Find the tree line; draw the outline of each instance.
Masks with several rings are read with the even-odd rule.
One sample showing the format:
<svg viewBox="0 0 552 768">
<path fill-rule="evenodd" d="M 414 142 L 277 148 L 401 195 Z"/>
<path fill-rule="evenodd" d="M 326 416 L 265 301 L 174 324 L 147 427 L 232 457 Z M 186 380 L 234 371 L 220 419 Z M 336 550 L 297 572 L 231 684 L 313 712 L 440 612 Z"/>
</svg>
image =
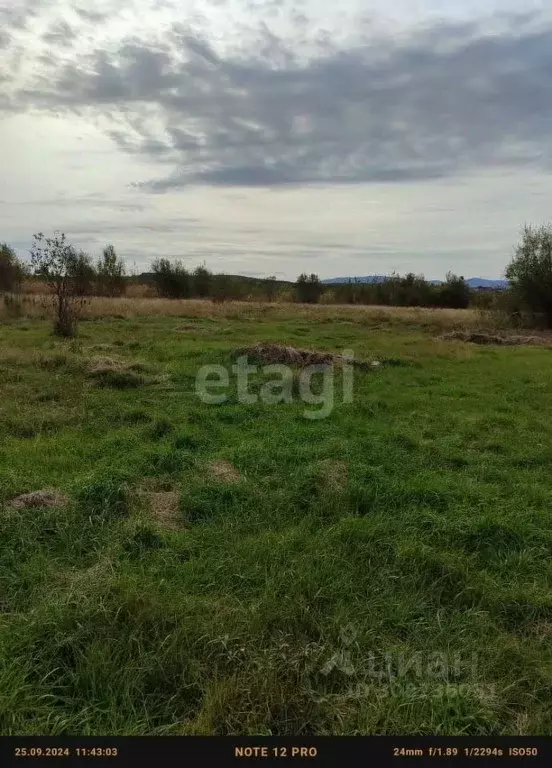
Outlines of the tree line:
<svg viewBox="0 0 552 768">
<path fill-rule="evenodd" d="M 67 240 L 63 233 L 55 233 L 52 238 L 47 238 L 41 233 L 34 236 L 33 246 L 30 253 L 30 262 L 26 263 L 19 259 L 13 249 L 6 243 L 0 243 L 0 291 L 16 293 L 20 290 L 23 280 L 35 277 L 47 284 L 54 273 L 63 274 L 71 284 L 71 292 L 78 296 L 98 295 L 105 296 L 119 296 L 124 293 L 127 281 L 126 271 L 124 261 L 118 257 L 113 245 L 108 245 L 104 248 L 101 256 L 96 262 L 84 251 L 75 249 Z"/>
<path fill-rule="evenodd" d="M 279 281 L 273 276 L 262 279 L 212 273 L 204 264 L 189 270 L 178 260 L 159 258 L 153 261 L 148 272 L 136 277 L 127 275 L 124 262 L 117 254 L 113 245 L 107 245 L 96 262 L 86 253 L 71 246 L 63 233 L 56 233 L 50 239 L 40 233 L 34 236 L 30 264 L 25 265 L 7 244 L 0 244 L 0 291 L 17 293 L 24 278 L 34 278 L 45 282 L 56 292 L 68 292 L 77 297 L 100 295 L 114 297 L 123 295 L 128 283 L 140 281 L 153 287 L 159 296 L 170 299 L 209 298 L 215 301 L 254 299 L 268 301 L 283 299 L 305 303 L 317 303 L 322 300 L 332 303 L 346 303 L 463 308 L 469 306 L 471 291 L 463 278 L 449 274 L 443 284 L 435 285 L 416 275 L 392 275 L 380 282 L 364 283 L 353 281 L 343 284 L 323 284 L 316 274 L 301 274 L 295 283 Z"/>
<path fill-rule="evenodd" d="M 88 296 L 96 295 L 112 297 L 121 296 L 130 282 L 145 282 L 152 286 L 160 297 L 172 299 L 201 298 L 215 301 L 254 299 L 267 301 L 284 300 L 313 304 L 323 301 L 327 303 L 462 308 L 472 305 L 501 309 L 514 318 L 525 323 L 539 323 L 552 329 L 552 223 L 538 227 L 524 226 L 521 240 L 506 270 L 511 288 L 481 300 L 479 293 L 471 290 L 463 277 L 448 273 L 445 282 L 435 284 L 412 272 L 403 277 L 395 274 L 380 280 L 368 283 L 353 280 L 342 284 L 323 284 L 316 274 L 301 274 L 295 283 L 277 280 L 274 276 L 262 279 L 212 273 L 204 264 L 190 271 L 178 260 L 159 258 L 153 261 L 149 272 L 137 277 L 127 275 L 124 262 L 117 254 L 113 245 L 107 245 L 97 261 L 68 242 L 64 233 L 56 232 L 49 238 L 42 233 L 34 234 L 29 263 L 22 262 L 8 244 L 0 242 L 0 289 L 7 304 L 14 301 L 26 279 L 40 280 L 50 287 L 55 309 L 55 331 L 61 335 L 72 336 L 79 308 Z"/>
<path fill-rule="evenodd" d="M 440 307 L 449 308 L 465 308 L 469 306 L 473 293 L 464 278 L 449 273 L 443 283 L 435 284 L 428 281 L 423 277 L 410 273 L 403 277 L 396 274 L 370 282 L 362 282 L 354 279 L 344 283 L 325 285 L 320 283 L 316 275 L 301 275 L 296 284 L 296 296 L 298 301 L 309 303 L 316 303 L 325 295 L 331 297 L 331 303 L 400 306 Z"/>
</svg>

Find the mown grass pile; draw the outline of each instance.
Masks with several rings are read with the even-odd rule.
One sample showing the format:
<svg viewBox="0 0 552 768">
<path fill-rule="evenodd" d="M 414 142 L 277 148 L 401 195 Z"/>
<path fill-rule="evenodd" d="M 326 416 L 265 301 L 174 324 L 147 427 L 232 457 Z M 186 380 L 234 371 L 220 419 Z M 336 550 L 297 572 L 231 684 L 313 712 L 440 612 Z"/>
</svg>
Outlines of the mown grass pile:
<svg viewBox="0 0 552 768">
<path fill-rule="evenodd" d="M 83 321 L 76 342 L 54 340 L 46 321 L 18 319 L 0 328 L 0 580 L 0 733 L 5 734 L 160 734 L 551 733 L 552 661 L 552 536 L 550 467 L 552 456 L 552 351 L 542 347 L 479 346 L 436 338 L 419 325 L 368 323 L 365 315 L 288 317 L 276 309 L 251 316 L 114 318 Z M 340 375 L 336 375 L 336 405 L 328 419 L 304 419 L 305 404 L 241 404 L 233 388 L 225 404 L 202 404 L 193 390 L 197 369 L 208 362 L 232 365 L 235 347 L 254 345 L 259 339 L 336 353 L 352 348 L 360 360 L 391 359 L 411 364 L 355 372 L 354 403 L 339 403 Z M 18 508 L 10 503 L 17 495 L 45 488 L 64 494 L 70 503 L 51 507 Z"/>
</svg>

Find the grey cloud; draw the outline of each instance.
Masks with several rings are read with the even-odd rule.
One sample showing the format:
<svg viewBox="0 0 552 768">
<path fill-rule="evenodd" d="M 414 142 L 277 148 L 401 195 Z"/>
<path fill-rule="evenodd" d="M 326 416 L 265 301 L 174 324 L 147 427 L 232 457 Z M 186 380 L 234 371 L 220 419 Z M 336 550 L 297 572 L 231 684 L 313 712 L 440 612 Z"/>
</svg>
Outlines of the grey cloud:
<svg viewBox="0 0 552 768">
<path fill-rule="evenodd" d="M 147 207 L 143 204 L 133 200 L 127 201 L 123 201 L 119 199 L 108 199 L 104 194 L 98 193 L 91 193 L 93 194 L 83 195 L 78 197 L 72 196 L 66 196 L 54 197 L 47 199 L 39 199 L 20 201 L 10 201 L 0 200 L 1 205 L 13 207 L 32 208 L 57 208 L 69 205 L 73 208 L 85 208 L 88 210 L 95 208 L 108 208 L 111 210 L 117 210 L 121 212 L 143 212 Z"/>
<path fill-rule="evenodd" d="M 270 186 L 401 181 L 443 178 L 481 167 L 537 165 L 549 171 L 552 167 L 550 78 L 552 74 L 552 26 L 529 14 L 504 18 L 493 34 L 480 24 L 441 24 L 413 33 L 408 40 L 376 39 L 341 50 L 328 39 L 317 56 L 305 60 L 266 29 L 260 31 L 255 48 L 248 53 L 219 55 L 208 41 L 177 24 L 162 45 L 128 40 L 113 50 L 99 50 L 68 65 L 52 59 L 42 79 L 16 95 L 21 109 L 33 106 L 54 110 L 97 111 L 105 116 L 117 115 L 117 126 L 109 133 L 124 151 L 143 154 L 160 162 L 175 162 L 175 169 L 165 177 L 146 182 L 152 190 L 161 191 L 198 183 L 220 186 Z M 150 118 L 153 113 L 162 130 L 152 129 Z"/>
<path fill-rule="evenodd" d="M 10 0 L 6 0 L 6 3 L 0 7 L 0 25 L 5 29 L 11 28 L 14 30 L 19 31 L 27 29 L 30 21 L 38 16 L 41 11 L 55 3 L 58 0 L 20 0 L 17 4 Z"/>
<path fill-rule="evenodd" d="M 99 12 L 80 7 L 76 7 L 72 10 L 84 21 L 97 24 L 103 21 L 107 18 L 106 14 Z"/>
<path fill-rule="evenodd" d="M 220 61 L 219 57 L 210 45 L 208 41 L 195 37 L 181 25 L 173 25 L 173 39 L 184 48 L 213 65 L 218 65 Z"/>
<path fill-rule="evenodd" d="M 70 25 L 64 20 L 60 20 L 50 26 L 48 30 L 42 37 L 43 41 L 50 45 L 61 46 L 71 46 L 77 36 L 76 33 Z"/>
<path fill-rule="evenodd" d="M 107 235 L 119 233 L 131 224 L 133 230 L 140 230 L 160 233 L 164 232 L 168 233 L 202 231 L 206 226 L 195 217 L 166 218 L 162 223 L 155 219 L 142 219 L 138 221 L 132 218 L 115 222 L 108 220 L 98 220 L 82 222 L 75 221 L 70 228 L 72 236 L 81 238 L 103 234 Z M 122 207 L 121 212 L 126 211 Z"/>
</svg>

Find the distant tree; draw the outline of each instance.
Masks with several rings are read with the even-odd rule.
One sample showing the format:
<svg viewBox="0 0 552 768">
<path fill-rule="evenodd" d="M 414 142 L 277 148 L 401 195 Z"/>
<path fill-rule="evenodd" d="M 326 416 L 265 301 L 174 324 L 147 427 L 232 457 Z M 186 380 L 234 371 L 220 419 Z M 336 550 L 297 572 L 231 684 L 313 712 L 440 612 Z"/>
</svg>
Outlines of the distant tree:
<svg viewBox="0 0 552 768">
<path fill-rule="evenodd" d="M 18 293 L 25 273 L 25 269 L 22 263 L 18 258 L 14 250 L 6 243 L 0 243 L 0 292 Z"/>
<path fill-rule="evenodd" d="M 468 308 L 471 296 L 471 290 L 463 276 L 459 277 L 449 272 L 447 273 L 445 282 L 439 287 L 438 304 L 441 306 L 453 308 Z"/>
<path fill-rule="evenodd" d="M 207 268 L 205 264 L 203 264 L 195 269 L 193 273 L 193 291 L 194 295 L 200 298 L 204 298 L 209 296 L 211 292 L 213 275 Z"/>
<path fill-rule="evenodd" d="M 318 302 L 323 291 L 323 287 L 317 275 L 315 274 L 307 275 L 306 273 L 302 273 L 297 280 L 295 288 L 296 301 L 303 303 L 316 303 Z"/>
<path fill-rule="evenodd" d="M 513 293 L 523 307 L 530 312 L 543 318 L 548 327 L 552 327 L 552 224 L 546 224 L 539 227 L 525 225 L 522 231 L 521 241 L 517 247 L 515 254 L 506 270 L 506 277 L 510 281 Z"/>
<path fill-rule="evenodd" d="M 79 251 L 77 255 L 73 268 L 73 276 L 75 283 L 75 295 L 80 297 L 93 295 L 94 291 L 96 279 L 96 272 L 91 257 L 83 251 Z"/>
<path fill-rule="evenodd" d="M 211 275 L 210 286 L 210 297 L 214 303 L 221 303 L 227 300 L 235 300 L 240 298 L 243 293 L 243 288 L 242 281 L 239 277 L 223 274 Z"/>
<path fill-rule="evenodd" d="M 190 296 L 191 282 L 190 274 L 182 265 L 180 261 L 176 261 L 172 262 L 167 259 L 162 258 L 154 261 L 151 267 L 153 275 L 153 282 L 160 296 L 176 299 L 187 298 Z"/>
<path fill-rule="evenodd" d="M 266 300 L 269 302 L 273 302 L 276 298 L 278 291 L 278 284 L 275 276 L 273 275 L 267 278 L 264 282 Z"/>
<path fill-rule="evenodd" d="M 77 274 L 80 256 L 72 245 L 68 243 L 64 233 L 56 231 L 52 238 L 47 238 L 41 233 L 35 234 L 31 252 L 31 264 L 35 275 L 40 276 L 53 288 L 54 310 L 54 332 L 58 335 L 68 337 L 74 336 L 80 311 L 84 300 L 77 294 L 78 284 Z"/>
<path fill-rule="evenodd" d="M 115 249 L 113 245 L 107 245 L 104 249 L 102 255 L 97 264 L 97 279 L 99 294 L 107 296 L 120 296 L 124 292 L 126 281 L 126 273 L 124 261 L 117 256 Z"/>
</svg>

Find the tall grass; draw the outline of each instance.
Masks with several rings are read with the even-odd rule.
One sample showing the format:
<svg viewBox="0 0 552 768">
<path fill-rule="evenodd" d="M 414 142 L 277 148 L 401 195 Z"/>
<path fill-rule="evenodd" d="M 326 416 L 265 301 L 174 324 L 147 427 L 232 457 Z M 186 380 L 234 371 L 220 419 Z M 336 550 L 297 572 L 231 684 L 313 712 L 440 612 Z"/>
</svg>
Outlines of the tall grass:
<svg viewBox="0 0 552 768">
<path fill-rule="evenodd" d="M 467 328 L 487 326 L 492 327 L 493 317 L 478 310 L 436 309 L 354 305 L 320 305 L 229 301 L 224 303 L 214 303 L 209 300 L 177 300 L 158 298 L 139 298 L 126 296 L 121 298 L 93 297 L 87 299 L 81 312 L 82 318 L 161 316 L 211 318 L 245 318 L 253 320 L 264 318 L 277 320 L 297 318 L 318 321 L 333 319 L 357 324 L 408 325 L 439 329 Z M 49 304 L 41 295 L 27 295 L 22 296 L 22 312 L 29 317 L 43 318 L 48 316 Z M 0 314 L 4 311 L 0 306 Z"/>
</svg>

